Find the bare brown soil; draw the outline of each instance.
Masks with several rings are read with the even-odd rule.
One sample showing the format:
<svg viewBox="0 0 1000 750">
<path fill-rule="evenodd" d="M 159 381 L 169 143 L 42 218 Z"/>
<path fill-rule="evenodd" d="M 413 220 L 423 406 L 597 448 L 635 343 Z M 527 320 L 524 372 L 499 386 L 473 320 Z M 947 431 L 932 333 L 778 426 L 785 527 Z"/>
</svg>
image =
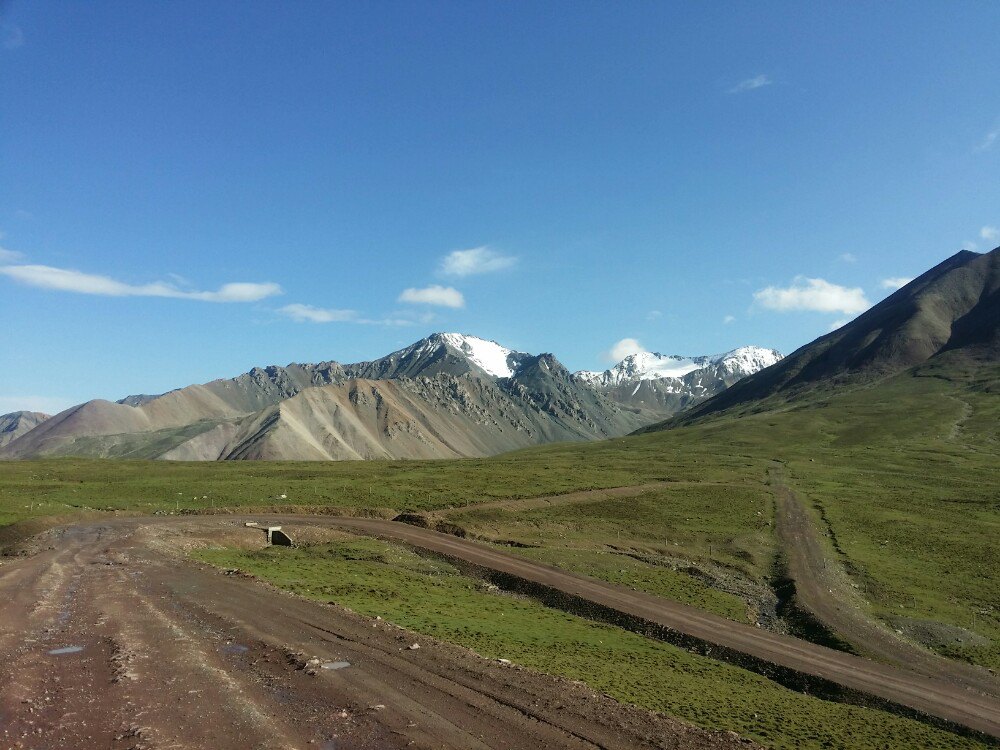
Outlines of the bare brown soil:
<svg viewBox="0 0 1000 750">
<path fill-rule="evenodd" d="M 237 574 L 229 575 L 182 560 L 174 546 L 211 532 L 238 543 L 245 536 L 231 519 L 208 518 L 97 521 L 51 530 L 37 539 L 34 554 L 0 562 L 0 747 L 49 749 L 204 748 L 231 750 L 254 748 L 659 748 L 736 748 L 750 745 L 731 734 L 709 732 L 599 696 L 583 685 L 484 659 L 468 651 L 421 636 L 418 651 L 404 648 L 416 639 L 412 633 L 340 608 L 299 599 Z M 343 669 L 322 669 L 323 662 L 350 662 Z"/>
</svg>

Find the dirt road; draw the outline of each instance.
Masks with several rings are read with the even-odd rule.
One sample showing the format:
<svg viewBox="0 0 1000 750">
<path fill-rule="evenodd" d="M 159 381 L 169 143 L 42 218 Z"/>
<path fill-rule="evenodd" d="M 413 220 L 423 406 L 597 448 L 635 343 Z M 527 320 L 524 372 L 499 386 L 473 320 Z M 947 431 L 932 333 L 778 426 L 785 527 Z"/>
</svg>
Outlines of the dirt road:
<svg viewBox="0 0 1000 750">
<path fill-rule="evenodd" d="M 393 626 L 279 592 L 253 580 L 188 563 L 164 550 L 159 530 L 190 524 L 202 528 L 234 527 L 231 519 L 129 519 L 91 523 L 48 532 L 37 554 L 0 563 L 0 748 L 97 750 L 149 749 L 348 748 L 744 748 L 748 745 L 724 733 L 711 733 L 617 703 L 578 684 L 482 659 L 467 651 L 421 637 L 419 650 L 407 650 L 415 636 Z"/>
<path fill-rule="evenodd" d="M 824 546 L 817 528 L 800 499 L 784 482 L 783 467 L 775 464 L 769 474 L 776 501 L 776 530 L 787 561 L 788 574 L 795 585 L 797 603 L 832 631 L 864 653 L 899 665 L 928 676 L 944 676 L 973 690 L 991 695 L 1000 704 L 1000 682 L 984 669 L 944 658 L 903 639 L 869 615 L 861 598 L 850 586 L 850 580 L 838 561 L 831 558 Z"/>
<path fill-rule="evenodd" d="M 705 732 L 595 695 L 584 686 L 485 660 L 461 649 L 422 638 L 420 650 L 406 650 L 413 634 L 341 609 L 298 599 L 248 579 L 183 562 L 156 543 L 158 530 L 179 527 L 233 529 L 233 519 L 203 517 L 186 519 L 124 519 L 65 528 L 49 534 L 48 550 L 0 565 L 0 599 L 6 603 L 0 621 L 0 743 L 8 748 L 324 748 L 681 748 L 744 747 L 736 737 Z M 946 679 L 933 679 L 715 617 L 696 609 L 565 572 L 459 538 L 389 521 L 324 517 L 279 517 L 275 522 L 326 525 L 391 538 L 549 587 L 743 653 L 1000 737 L 1000 701 Z M 344 669 L 321 668 L 336 662 L 349 662 Z"/>
<path fill-rule="evenodd" d="M 975 686 L 964 679 L 964 666 L 949 669 L 945 664 L 934 677 L 860 658 L 794 638 L 734 622 L 682 604 L 575 574 L 506 553 L 484 545 L 426 529 L 375 519 L 344 518 L 323 520 L 341 527 L 393 539 L 554 589 L 618 612 L 622 612 L 711 644 L 807 675 L 812 675 L 862 693 L 995 736 L 1000 738 L 1000 682 L 986 674 Z"/>
</svg>

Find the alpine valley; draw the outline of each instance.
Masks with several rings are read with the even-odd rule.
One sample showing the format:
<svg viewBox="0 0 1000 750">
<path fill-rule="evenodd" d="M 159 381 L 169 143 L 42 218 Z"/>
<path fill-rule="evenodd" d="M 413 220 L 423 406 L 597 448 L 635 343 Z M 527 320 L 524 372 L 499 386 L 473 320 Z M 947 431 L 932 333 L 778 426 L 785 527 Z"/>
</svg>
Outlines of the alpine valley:
<svg viewBox="0 0 1000 750">
<path fill-rule="evenodd" d="M 269 460 L 327 460 L 479 457 L 548 442 L 596 440 L 624 435 L 697 405 L 744 378 L 780 361 L 779 352 L 750 345 L 716 356 L 680 357 L 644 352 L 632 355 L 605 372 L 570 372 L 551 354 L 534 355 L 509 349 L 495 342 L 461 334 L 437 333 L 379 359 L 347 365 L 333 361 L 257 368 L 237 377 L 186 387 L 157 396 L 135 395 L 114 403 L 95 399 L 51 417 L 31 412 L 0 416 L 0 459 L 19 459 L 52 456 L 121 457 L 184 460 L 264 459 Z"/>
</svg>

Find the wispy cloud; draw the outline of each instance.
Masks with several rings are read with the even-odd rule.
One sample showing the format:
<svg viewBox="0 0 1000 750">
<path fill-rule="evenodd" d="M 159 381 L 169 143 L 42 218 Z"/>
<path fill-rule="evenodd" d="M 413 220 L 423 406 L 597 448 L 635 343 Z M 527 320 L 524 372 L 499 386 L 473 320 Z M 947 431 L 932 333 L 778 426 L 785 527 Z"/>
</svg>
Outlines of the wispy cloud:
<svg viewBox="0 0 1000 750">
<path fill-rule="evenodd" d="M 216 291 L 199 291 L 183 290 L 172 284 L 160 281 L 141 285 L 128 284 L 105 276 L 42 265 L 0 265 L 0 273 L 23 284 L 44 289 L 94 295 L 120 297 L 140 296 L 172 298 L 224 303 L 235 302 L 252 302 L 283 293 L 281 287 L 273 282 L 261 283 L 239 282 L 224 284 Z"/>
<path fill-rule="evenodd" d="M 418 304 L 424 304 L 454 308 L 462 308 L 465 304 L 464 296 L 457 290 L 451 287 L 445 287 L 438 285 L 432 285 L 424 288 L 408 288 L 403 291 L 398 298 L 399 302 Z"/>
<path fill-rule="evenodd" d="M 985 135 L 975 150 L 978 152 L 984 152 L 993 148 L 1000 138 L 1000 125 L 997 125 Z"/>
<path fill-rule="evenodd" d="M 312 323 L 321 324 L 338 322 L 361 325 L 370 325 L 392 327 L 406 327 L 431 324 L 436 318 L 435 314 L 430 311 L 417 312 L 408 310 L 394 311 L 382 317 L 373 318 L 363 317 L 358 311 L 347 309 L 324 308 L 300 303 L 293 303 L 274 310 L 279 314 L 298 323 Z"/>
<path fill-rule="evenodd" d="M 635 354 L 646 351 L 645 349 L 636 338 L 623 338 L 610 347 L 609 351 L 603 356 L 606 360 L 617 363 L 629 356 Z"/>
<path fill-rule="evenodd" d="M 450 253 L 442 260 L 440 270 L 445 275 L 460 277 L 496 272 L 513 267 L 518 262 L 516 257 L 503 255 L 485 246 L 464 250 L 457 250 Z"/>
<path fill-rule="evenodd" d="M 662 318 L 663 313 L 659 310 L 652 310 L 647 313 L 646 319 L 649 321 L 654 321 Z"/>
<path fill-rule="evenodd" d="M 24 258 L 23 254 L 15 251 L 8 250 L 0 246 L 0 263 L 14 263 Z"/>
<path fill-rule="evenodd" d="M 847 314 L 857 314 L 869 308 L 870 304 L 861 288 L 848 288 L 817 278 L 808 278 L 800 276 L 795 278 L 789 287 L 781 287 L 769 286 L 754 293 L 754 301 L 765 308 L 781 312 L 797 311 L 836 312 Z"/>
<path fill-rule="evenodd" d="M 914 279 L 910 277 L 890 277 L 882 280 L 880 283 L 881 288 L 895 291 L 901 288 L 911 282 Z"/>
<path fill-rule="evenodd" d="M 842 262 L 853 264 L 857 262 L 858 259 L 857 256 L 852 253 L 844 253 L 839 256 L 839 260 Z"/>
<path fill-rule="evenodd" d="M 830 333 L 831 332 L 835 331 L 849 323 L 852 319 L 845 318 L 839 319 L 830 324 L 829 329 Z"/>
<path fill-rule="evenodd" d="M 297 322 L 326 323 L 337 322 L 348 322 L 356 320 L 358 316 L 356 311 L 347 309 L 337 309 L 321 308 L 305 304 L 293 303 L 280 308 L 276 311 L 288 317 Z"/>
<path fill-rule="evenodd" d="M 991 243 L 996 242 L 1000 239 L 1000 229 L 993 226 L 983 226 L 980 231 L 980 237 L 984 240 Z"/>
<path fill-rule="evenodd" d="M 769 76 L 765 74 L 761 74 L 742 81 L 737 84 L 728 90 L 728 93 L 733 94 L 751 91 L 774 84 Z"/>
<path fill-rule="evenodd" d="M 726 315 L 723 319 L 723 323 L 727 325 L 732 323 L 736 321 L 736 317 L 732 315 Z"/>
</svg>

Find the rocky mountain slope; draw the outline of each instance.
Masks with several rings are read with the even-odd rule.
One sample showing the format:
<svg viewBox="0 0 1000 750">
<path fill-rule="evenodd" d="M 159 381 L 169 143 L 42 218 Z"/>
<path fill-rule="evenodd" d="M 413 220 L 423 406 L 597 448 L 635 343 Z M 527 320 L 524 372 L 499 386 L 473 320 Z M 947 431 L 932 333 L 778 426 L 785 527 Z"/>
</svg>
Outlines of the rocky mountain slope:
<svg viewBox="0 0 1000 750">
<path fill-rule="evenodd" d="M 375 361 L 344 365 L 335 362 L 254 369 L 238 377 L 180 389 L 158 396 L 132 396 L 115 403 L 97 400 L 66 410 L 0 449 L 0 458 L 25 458 L 49 455 L 117 456 L 203 460 L 239 458 L 300 459 L 387 458 L 481 456 L 544 442 L 599 439 L 625 434 L 656 419 L 657 413 L 619 404 L 576 380 L 551 354 L 535 356 L 510 350 L 491 341 L 455 334 L 436 334 Z"/>
<path fill-rule="evenodd" d="M 1000 362 L 1000 247 L 984 255 L 962 250 L 909 283 L 849 323 L 799 349 L 774 366 L 741 380 L 729 389 L 678 417 L 672 424 L 686 423 L 723 412 L 759 411 L 820 397 L 826 392 L 869 384 L 918 366 L 947 361 L 952 368 L 958 361 L 974 367 Z"/>
<path fill-rule="evenodd" d="M 780 354 L 750 347 L 723 355 L 689 360 L 651 355 L 630 358 L 606 373 L 572 375 L 553 355 L 520 353 L 491 341 L 459 334 L 435 334 L 377 360 L 343 365 L 335 361 L 256 368 L 240 376 L 182 388 L 160 395 L 133 395 L 114 403 L 100 400 L 83 403 L 17 434 L 0 447 L 0 458 L 26 458 L 53 455 L 174 459 L 178 460 L 427 458 L 488 455 L 541 443 L 600 439 L 626 434 L 709 396 Z"/>
<path fill-rule="evenodd" d="M 781 361 L 782 355 L 775 350 L 748 345 L 720 355 L 688 357 L 647 352 L 641 352 L 627 357 L 612 368 L 603 372 L 580 371 L 574 374 L 574 379 L 591 387 L 621 404 L 669 415 L 675 414 L 718 394 L 741 379 Z"/>
<path fill-rule="evenodd" d="M 39 412 L 19 411 L 0 416 L 0 448 L 6 445 L 32 429 L 49 418 L 49 415 Z"/>
</svg>

